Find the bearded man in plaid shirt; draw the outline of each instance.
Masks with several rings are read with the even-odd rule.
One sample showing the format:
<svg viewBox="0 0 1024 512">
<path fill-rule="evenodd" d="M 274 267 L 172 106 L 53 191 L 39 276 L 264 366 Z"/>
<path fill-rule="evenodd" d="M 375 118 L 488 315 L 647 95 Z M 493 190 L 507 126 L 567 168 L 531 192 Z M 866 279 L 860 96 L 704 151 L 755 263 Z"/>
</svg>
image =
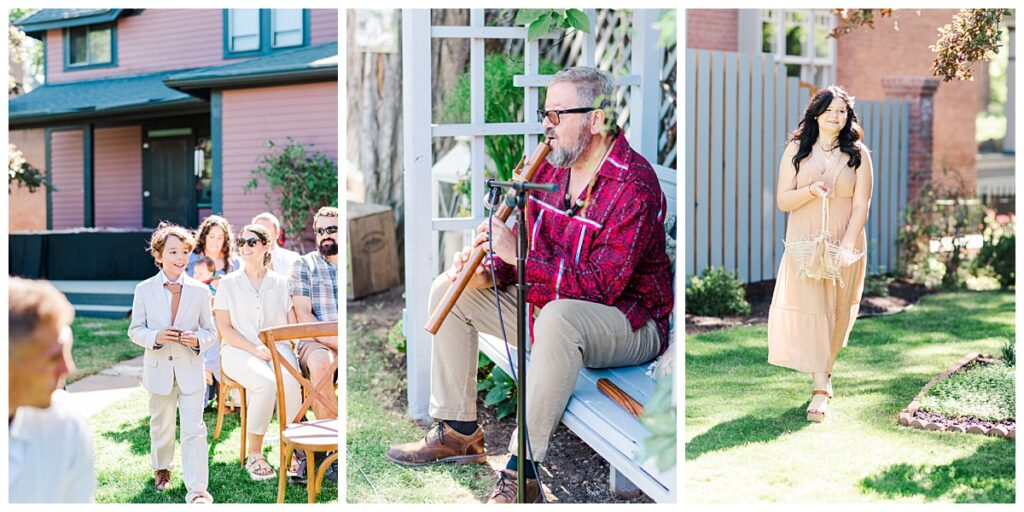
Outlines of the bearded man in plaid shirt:
<svg viewBox="0 0 1024 512">
<path fill-rule="evenodd" d="M 526 223 L 529 236 L 526 262 L 528 337 L 532 342 L 531 363 L 525 385 L 529 399 L 526 416 L 532 458 L 525 463 L 526 490 L 517 489 L 517 458 L 513 454 L 504 470 L 497 472 L 497 481 L 487 503 L 513 503 L 521 491 L 529 502 L 538 500 L 541 490 L 536 478 L 537 466 L 548 452 L 548 444 L 572 393 L 582 367 L 603 368 L 647 363 L 663 352 L 668 344 L 668 322 L 673 306 L 672 277 L 663 224 L 667 205 L 654 170 L 645 158 L 632 149 L 611 120 L 612 78 L 592 67 L 573 67 L 555 74 L 548 86 L 544 110 L 537 112 L 552 150 L 539 167 L 534 182 L 559 184 L 558 193 L 530 193 Z M 438 422 L 422 440 L 392 446 L 385 456 L 393 462 L 410 466 L 438 463 L 486 463 L 483 431 L 477 423 L 476 384 L 479 332 L 502 336 L 493 284 L 504 310 L 504 329 L 510 342 L 517 338 L 515 278 L 516 233 L 502 222 L 494 222 L 491 235 L 486 221 L 478 227 L 473 246 L 494 247 L 490 258 L 481 265 L 434 337 L 432 348 L 430 413 Z M 433 312 L 467 260 L 470 247 L 455 255 L 453 267 L 433 281 L 429 309 Z M 512 433 L 508 452 L 518 453 L 517 434 Z"/>
</svg>

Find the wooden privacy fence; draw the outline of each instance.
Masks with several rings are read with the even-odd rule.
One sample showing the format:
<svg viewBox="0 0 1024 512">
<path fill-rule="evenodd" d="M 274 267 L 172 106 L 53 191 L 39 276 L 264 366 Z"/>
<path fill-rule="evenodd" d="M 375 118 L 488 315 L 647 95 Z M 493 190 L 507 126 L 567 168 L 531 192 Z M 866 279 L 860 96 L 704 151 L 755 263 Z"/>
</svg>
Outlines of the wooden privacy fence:
<svg viewBox="0 0 1024 512">
<path fill-rule="evenodd" d="M 786 77 L 786 67 L 767 54 L 750 54 L 687 49 L 685 67 L 686 143 L 684 215 L 686 219 L 685 269 L 688 277 L 714 265 L 737 271 L 743 284 L 773 280 L 782 258 L 786 224 L 786 215 L 775 206 L 775 195 L 779 164 L 788 134 L 797 127 L 810 98 L 810 91 L 794 77 Z M 909 104 L 904 101 L 857 101 L 854 109 L 863 127 L 874 166 L 874 190 L 867 226 L 869 272 L 875 274 L 896 270 L 896 241 L 907 196 L 909 124 Z"/>
</svg>

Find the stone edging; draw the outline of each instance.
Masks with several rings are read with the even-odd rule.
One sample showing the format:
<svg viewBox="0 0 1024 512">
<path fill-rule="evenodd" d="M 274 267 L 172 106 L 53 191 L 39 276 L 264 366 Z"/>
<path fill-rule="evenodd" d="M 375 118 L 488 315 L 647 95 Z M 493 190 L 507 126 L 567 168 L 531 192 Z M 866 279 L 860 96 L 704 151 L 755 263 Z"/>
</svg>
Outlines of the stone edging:
<svg viewBox="0 0 1024 512">
<path fill-rule="evenodd" d="M 970 363 L 983 358 L 990 359 L 994 357 L 975 353 L 969 353 L 941 374 L 936 376 L 929 381 L 906 408 L 898 414 L 898 425 L 925 430 L 935 431 L 940 430 L 955 432 L 988 435 L 1012 440 L 1015 439 L 1015 429 L 1008 429 L 1004 426 L 995 426 L 987 429 L 981 426 L 975 425 L 967 428 L 957 425 L 944 425 L 914 417 L 920 408 L 920 402 L 929 389 L 938 382 L 948 377 Z"/>
</svg>

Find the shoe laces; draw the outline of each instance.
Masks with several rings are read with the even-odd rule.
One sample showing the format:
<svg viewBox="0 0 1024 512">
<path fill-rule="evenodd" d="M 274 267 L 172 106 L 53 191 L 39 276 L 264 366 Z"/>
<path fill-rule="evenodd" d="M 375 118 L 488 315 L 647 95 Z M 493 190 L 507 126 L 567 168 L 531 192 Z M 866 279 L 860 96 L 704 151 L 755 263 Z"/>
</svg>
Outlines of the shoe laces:
<svg viewBox="0 0 1024 512">
<path fill-rule="evenodd" d="M 429 440 L 430 437 L 434 437 L 438 439 L 440 444 L 445 444 L 444 425 L 442 421 L 438 421 L 432 429 L 427 435 Z"/>
<path fill-rule="evenodd" d="M 515 477 L 506 471 L 494 471 L 498 478 L 494 490 L 491 495 L 492 499 L 502 495 L 511 502 L 516 502 L 517 486 L 517 481 Z"/>
</svg>

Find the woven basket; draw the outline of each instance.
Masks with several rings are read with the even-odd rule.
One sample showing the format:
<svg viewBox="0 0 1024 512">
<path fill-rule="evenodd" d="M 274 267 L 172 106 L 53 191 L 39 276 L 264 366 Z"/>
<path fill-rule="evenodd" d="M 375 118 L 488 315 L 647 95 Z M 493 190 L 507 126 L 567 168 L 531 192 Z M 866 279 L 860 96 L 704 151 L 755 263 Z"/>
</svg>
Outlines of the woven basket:
<svg viewBox="0 0 1024 512">
<path fill-rule="evenodd" d="M 828 196 L 822 198 L 822 218 L 820 231 L 808 239 L 791 241 L 787 240 L 783 241 L 786 253 L 797 264 L 797 275 L 815 280 L 830 279 L 834 286 L 838 280 L 839 287 L 846 287 L 842 277 L 842 272 L 848 265 L 844 260 L 844 250 L 839 242 L 828 230 Z M 852 250 L 855 256 L 851 261 L 855 261 L 863 255 L 862 251 Z"/>
</svg>

